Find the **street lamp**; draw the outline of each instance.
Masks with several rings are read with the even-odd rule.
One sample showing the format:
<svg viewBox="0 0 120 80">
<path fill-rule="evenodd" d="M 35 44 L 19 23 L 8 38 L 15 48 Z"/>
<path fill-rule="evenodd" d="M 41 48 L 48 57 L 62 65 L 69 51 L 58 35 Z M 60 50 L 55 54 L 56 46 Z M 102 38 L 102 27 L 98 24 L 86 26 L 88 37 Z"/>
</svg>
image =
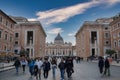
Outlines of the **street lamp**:
<svg viewBox="0 0 120 80">
<path fill-rule="evenodd" d="M 99 55 L 97 53 L 97 39 L 98 38 L 94 37 L 95 45 L 95 55 Z"/>
<path fill-rule="evenodd" d="M 30 58 L 34 57 L 31 55 L 32 54 L 31 50 L 32 52 L 31 48 L 32 50 L 32 37 L 30 37 L 30 54 Z"/>
</svg>

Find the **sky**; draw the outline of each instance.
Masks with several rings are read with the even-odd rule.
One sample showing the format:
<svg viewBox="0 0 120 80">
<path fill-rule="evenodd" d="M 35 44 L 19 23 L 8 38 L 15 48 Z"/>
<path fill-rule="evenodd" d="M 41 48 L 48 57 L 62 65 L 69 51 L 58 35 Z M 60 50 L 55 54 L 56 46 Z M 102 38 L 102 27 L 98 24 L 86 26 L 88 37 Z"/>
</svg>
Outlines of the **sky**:
<svg viewBox="0 0 120 80">
<path fill-rule="evenodd" d="M 40 21 L 41 24 L 45 31 L 47 35 L 46 40 L 46 42 L 54 42 L 54 38 L 56 37 L 58 33 L 60 33 L 64 40 L 64 42 L 69 42 L 73 43 L 74 46 L 75 44 L 75 35 L 80 28 L 84 22 L 85 21 L 93 21 L 99 18 L 109 18 L 119 14 L 120 12 L 120 0 L 0 0 L 0 9 L 6 13 L 6 14 L 14 16 L 19 16 L 26 17 L 28 20 L 33 21 Z"/>
</svg>

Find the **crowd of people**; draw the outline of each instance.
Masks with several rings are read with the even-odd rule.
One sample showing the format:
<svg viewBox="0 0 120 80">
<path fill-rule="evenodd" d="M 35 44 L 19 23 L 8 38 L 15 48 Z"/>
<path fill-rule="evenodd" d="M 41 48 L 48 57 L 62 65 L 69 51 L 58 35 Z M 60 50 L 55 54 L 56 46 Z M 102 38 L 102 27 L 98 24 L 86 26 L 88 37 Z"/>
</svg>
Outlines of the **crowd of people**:
<svg viewBox="0 0 120 80">
<path fill-rule="evenodd" d="M 19 67 L 21 66 L 23 70 L 23 74 L 25 71 L 27 65 L 29 67 L 29 71 L 31 76 L 32 77 L 30 78 L 35 77 L 36 80 L 39 80 L 37 79 L 41 80 L 41 72 L 43 72 L 43 76 L 46 80 L 47 79 L 49 75 L 49 71 L 51 70 L 53 75 L 54 80 L 56 76 L 56 69 L 59 68 L 60 72 L 60 74 L 61 80 L 64 80 L 65 79 L 64 76 L 66 72 L 68 78 L 71 78 L 72 74 L 73 72 L 74 74 L 74 67 L 73 58 L 72 57 L 68 57 L 64 58 L 65 57 L 59 58 L 55 58 L 57 57 L 50 58 L 46 57 L 42 58 L 39 57 L 35 59 L 30 59 L 23 57 L 21 58 L 17 58 L 15 61 L 14 65 L 16 69 L 16 73 L 19 73 Z M 107 58 L 99 57 L 98 60 L 99 60 L 98 63 L 99 70 L 101 75 L 104 76 L 102 75 L 106 75 L 110 76 L 110 58 L 109 60 L 107 56 Z M 76 63 L 80 63 L 81 59 L 82 61 L 83 59 L 79 57 L 75 58 L 74 58 L 76 61 Z"/>
<path fill-rule="evenodd" d="M 23 69 L 23 73 L 25 73 L 26 66 L 30 67 L 29 68 L 29 70 L 31 78 L 34 77 L 35 77 L 36 80 L 41 80 L 41 70 L 43 73 L 43 75 L 45 79 L 47 79 L 49 74 L 49 71 L 52 70 L 53 78 L 57 77 L 56 76 L 56 71 L 57 67 L 59 68 L 60 72 L 60 74 L 61 80 L 64 80 L 64 76 L 66 72 L 68 78 L 71 78 L 72 73 L 74 73 L 74 69 L 73 58 L 69 57 L 65 58 L 58 58 L 61 60 L 57 61 L 58 59 L 54 57 L 49 60 L 49 59 L 48 57 L 42 58 L 38 57 L 40 58 L 32 59 L 28 59 L 24 57 L 23 58 L 19 59 L 21 58 L 17 58 L 15 61 L 14 65 L 16 69 L 16 73 L 19 73 L 19 67 L 22 67 Z"/>
</svg>

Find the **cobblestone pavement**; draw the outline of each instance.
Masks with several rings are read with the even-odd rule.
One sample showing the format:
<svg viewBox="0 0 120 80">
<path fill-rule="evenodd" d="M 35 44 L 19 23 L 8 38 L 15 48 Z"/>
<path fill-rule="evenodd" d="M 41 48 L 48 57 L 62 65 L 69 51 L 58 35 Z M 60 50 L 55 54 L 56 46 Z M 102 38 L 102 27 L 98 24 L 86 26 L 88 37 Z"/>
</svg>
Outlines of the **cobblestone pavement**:
<svg viewBox="0 0 120 80">
<path fill-rule="evenodd" d="M 115 66 L 111 66 L 111 75 L 110 77 L 106 76 L 101 76 L 99 73 L 98 66 L 97 68 L 97 63 L 87 62 L 82 62 L 78 64 L 74 62 L 74 68 L 75 72 L 73 74 L 71 79 L 68 79 L 65 74 L 65 80 L 120 80 L 120 67 Z M 23 73 L 21 68 L 20 71 L 17 75 L 15 72 L 15 69 L 14 69 L 8 71 L 2 72 L 0 74 L 0 80 L 35 80 L 34 76 L 33 78 L 31 78 L 29 73 L 28 68 L 26 68 L 26 72 L 24 73 Z M 56 74 L 57 72 L 56 77 L 55 79 L 52 78 L 52 71 L 49 72 L 49 76 L 47 80 L 56 80 L 60 80 L 60 73 L 58 68 L 56 72 Z M 43 74 L 41 80 L 46 80 L 43 78 Z"/>
</svg>

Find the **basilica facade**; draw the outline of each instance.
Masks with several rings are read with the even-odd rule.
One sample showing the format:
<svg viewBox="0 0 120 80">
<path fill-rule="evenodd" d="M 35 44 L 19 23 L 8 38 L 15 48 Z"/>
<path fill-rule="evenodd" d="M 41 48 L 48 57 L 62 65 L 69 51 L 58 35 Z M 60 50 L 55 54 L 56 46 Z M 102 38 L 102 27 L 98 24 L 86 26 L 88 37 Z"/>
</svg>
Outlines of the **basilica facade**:
<svg viewBox="0 0 120 80">
<path fill-rule="evenodd" d="M 63 56 L 74 56 L 73 52 L 74 52 L 72 47 L 72 43 L 70 42 L 64 42 L 63 38 L 61 36 L 59 32 L 58 35 L 55 37 L 54 42 L 48 43 L 46 43 L 45 54 L 47 56 L 52 56 L 50 57 L 54 56 L 58 57 Z"/>
</svg>

